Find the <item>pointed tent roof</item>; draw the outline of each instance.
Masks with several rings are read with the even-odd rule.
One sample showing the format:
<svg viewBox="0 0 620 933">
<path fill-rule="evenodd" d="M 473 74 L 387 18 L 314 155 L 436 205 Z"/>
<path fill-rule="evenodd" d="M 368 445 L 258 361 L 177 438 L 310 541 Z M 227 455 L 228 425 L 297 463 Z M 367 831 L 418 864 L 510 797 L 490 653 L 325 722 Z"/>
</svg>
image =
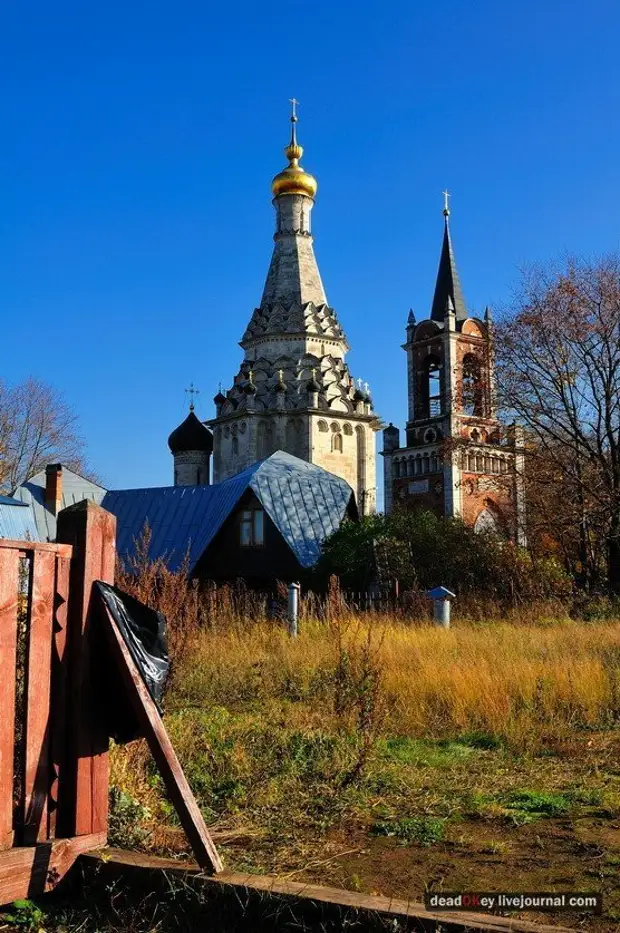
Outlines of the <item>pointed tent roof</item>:
<svg viewBox="0 0 620 933">
<path fill-rule="evenodd" d="M 453 304 L 457 321 L 465 321 L 468 316 L 458 274 L 451 240 L 448 215 L 444 211 L 445 217 L 444 235 L 431 314 L 431 319 L 439 323 L 444 321 L 446 310 L 450 300 Z"/>
</svg>

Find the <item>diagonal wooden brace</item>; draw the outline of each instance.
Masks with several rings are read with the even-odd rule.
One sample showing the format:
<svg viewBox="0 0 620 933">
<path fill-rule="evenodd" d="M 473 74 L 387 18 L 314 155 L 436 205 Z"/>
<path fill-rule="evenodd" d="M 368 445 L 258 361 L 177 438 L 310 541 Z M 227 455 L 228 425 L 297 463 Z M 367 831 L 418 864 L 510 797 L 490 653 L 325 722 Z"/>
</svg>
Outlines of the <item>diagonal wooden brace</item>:
<svg viewBox="0 0 620 933">
<path fill-rule="evenodd" d="M 103 626 L 129 698 L 165 785 L 193 851 L 196 860 L 201 867 L 213 874 L 223 871 L 221 860 L 184 774 L 157 708 L 114 620 L 103 600 L 98 598 Z"/>
</svg>

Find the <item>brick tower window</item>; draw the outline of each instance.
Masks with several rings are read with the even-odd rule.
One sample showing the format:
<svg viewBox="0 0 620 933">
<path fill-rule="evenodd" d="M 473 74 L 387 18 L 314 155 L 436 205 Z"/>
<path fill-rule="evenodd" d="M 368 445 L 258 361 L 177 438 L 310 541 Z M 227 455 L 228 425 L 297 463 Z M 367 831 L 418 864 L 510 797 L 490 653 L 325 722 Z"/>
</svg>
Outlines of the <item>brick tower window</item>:
<svg viewBox="0 0 620 933">
<path fill-rule="evenodd" d="M 426 361 L 426 396 L 427 406 L 426 417 L 436 417 L 442 415 L 441 380 L 440 361 L 434 356 L 429 356 Z"/>
</svg>

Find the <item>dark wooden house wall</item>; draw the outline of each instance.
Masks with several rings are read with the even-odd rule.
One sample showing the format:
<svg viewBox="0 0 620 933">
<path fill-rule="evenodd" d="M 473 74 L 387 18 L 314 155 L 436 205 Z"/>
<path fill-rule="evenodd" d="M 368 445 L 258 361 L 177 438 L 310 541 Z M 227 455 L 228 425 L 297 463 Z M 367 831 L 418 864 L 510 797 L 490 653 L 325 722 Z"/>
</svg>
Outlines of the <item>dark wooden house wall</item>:
<svg viewBox="0 0 620 933">
<path fill-rule="evenodd" d="M 277 580 L 289 582 L 298 580 L 303 571 L 295 556 L 277 528 L 264 510 L 264 545 L 257 547 L 242 547 L 240 543 L 240 513 L 249 508 L 263 508 L 252 490 L 248 489 L 196 565 L 194 576 L 202 580 L 227 581 L 243 578 L 249 586 L 258 588 L 273 584 Z"/>
</svg>

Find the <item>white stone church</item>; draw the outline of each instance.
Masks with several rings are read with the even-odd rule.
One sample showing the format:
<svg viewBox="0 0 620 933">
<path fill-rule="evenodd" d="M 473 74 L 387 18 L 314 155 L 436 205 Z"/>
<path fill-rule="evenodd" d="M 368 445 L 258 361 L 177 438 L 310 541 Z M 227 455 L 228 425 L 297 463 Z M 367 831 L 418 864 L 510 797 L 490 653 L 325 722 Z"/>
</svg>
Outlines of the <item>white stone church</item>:
<svg viewBox="0 0 620 933">
<path fill-rule="evenodd" d="M 334 310 L 329 306 L 314 252 L 310 218 L 317 190 L 317 180 L 300 166 L 303 150 L 296 138 L 297 117 L 293 109 L 291 139 L 285 150 L 289 165 L 272 180 L 273 202 L 276 214 L 274 249 L 260 305 L 255 309 L 240 343 L 245 355 L 230 389 L 215 396 L 216 417 L 203 425 L 192 411 L 168 440 L 175 459 L 175 485 L 209 484 L 209 460 L 213 452 L 213 482 L 218 484 L 279 449 L 321 467 L 347 481 L 355 493 L 360 514 L 376 510 L 376 467 L 375 434 L 381 426 L 367 388 L 353 379 L 345 359 L 349 344 Z"/>
</svg>

